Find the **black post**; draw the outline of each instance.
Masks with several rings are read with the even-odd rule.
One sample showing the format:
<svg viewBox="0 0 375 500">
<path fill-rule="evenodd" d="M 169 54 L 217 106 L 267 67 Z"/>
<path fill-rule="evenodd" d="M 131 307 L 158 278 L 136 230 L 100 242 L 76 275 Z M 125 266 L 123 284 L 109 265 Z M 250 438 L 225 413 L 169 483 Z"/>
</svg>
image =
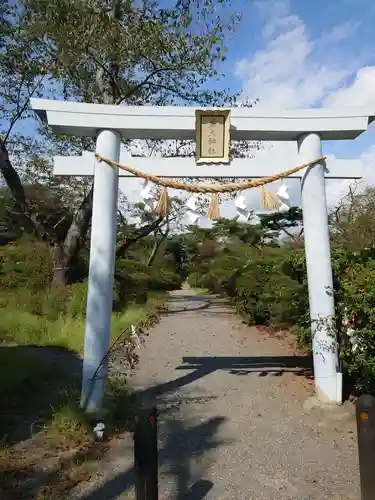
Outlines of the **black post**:
<svg viewBox="0 0 375 500">
<path fill-rule="evenodd" d="M 136 495 L 136 500 L 158 500 L 158 456 L 157 433 L 157 410 L 155 402 L 143 396 L 138 399 L 137 411 L 135 417 L 134 444 L 135 477 Z"/>
<path fill-rule="evenodd" d="M 370 395 L 364 394 L 358 398 L 356 405 L 356 411 L 358 438 L 359 468 L 360 470 L 361 496 L 361 500 L 375 500 L 375 398 Z"/>
</svg>

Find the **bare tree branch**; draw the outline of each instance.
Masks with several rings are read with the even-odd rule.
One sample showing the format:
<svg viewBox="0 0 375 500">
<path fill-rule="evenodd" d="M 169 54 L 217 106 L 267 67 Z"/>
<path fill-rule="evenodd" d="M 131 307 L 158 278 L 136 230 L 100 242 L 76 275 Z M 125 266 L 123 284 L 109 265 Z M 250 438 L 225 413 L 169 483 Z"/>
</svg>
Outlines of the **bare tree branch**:
<svg viewBox="0 0 375 500">
<path fill-rule="evenodd" d="M 0 137 L 0 170 L 12 195 L 17 213 L 21 216 L 25 225 L 24 229 L 26 229 L 30 232 L 39 233 L 40 229 L 37 224 L 33 219 L 29 211 L 29 208 L 26 199 L 24 188 L 17 172 L 11 163 L 6 145 Z"/>
<path fill-rule="evenodd" d="M 157 228 L 162 222 L 164 218 L 161 216 L 149 223 L 144 225 L 139 228 L 135 235 L 128 237 L 123 238 L 116 246 L 116 257 L 122 257 L 126 251 L 130 246 L 149 234 Z"/>
<path fill-rule="evenodd" d="M 163 72 L 170 72 L 179 71 L 182 69 L 180 68 L 169 67 L 167 68 L 160 68 L 156 69 L 150 73 L 148 75 L 144 80 L 140 82 L 135 86 L 133 87 L 116 102 L 117 105 L 121 104 L 122 102 L 130 97 L 140 90 L 140 89 L 146 85 L 157 86 L 155 85 L 159 85 L 154 82 L 149 81 L 155 76 Z"/>
<path fill-rule="evenodd" d="M 19 99 L 20 93 L 22 89 L 21 87 L 25 78 L 24 76 L 22 79 L 18 92 L 18 96 L 17 111 L 13 117 L 10 123 L 10 125 L 6 134 L 3 140 L 4 144 L 5 145 L 10 135 L 13 128 L 16 123 L 20 118 L 29 105 L 30 99 L 35 92 L 41 84 L 44 78 L 44 74 L 38 81 L 38 82 L 30 92 L 29 90 L 29 97 L 21 107 L 19 105 Z"/>
</svg>

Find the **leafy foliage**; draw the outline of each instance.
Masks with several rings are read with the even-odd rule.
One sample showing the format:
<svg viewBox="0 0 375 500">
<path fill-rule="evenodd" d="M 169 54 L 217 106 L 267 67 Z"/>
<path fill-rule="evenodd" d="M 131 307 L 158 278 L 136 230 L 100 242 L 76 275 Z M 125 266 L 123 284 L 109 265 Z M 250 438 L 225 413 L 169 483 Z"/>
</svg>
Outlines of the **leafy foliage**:
<svg viewBox="0 0 375 500">
<path fill-rule="evenodd" d="M 193 101 L 213 104 L 222 98 L 222 93 L 209 92 L 201 88 L 209 78 L 218 76 L 217 64 L 225 59 L 224 33 L 233 27 L 236 18 L 223 8 L 224 1 L 216 2 L 216 10 L 210 0 L 199 1 L 199 7 L 195 1 L 171 2 L 170 7 L 162 8 L 159 2 L 144 0 L 137 4 L 124 0 L 78 2 L 74 0 L 60 0 L 47 6 L 43 0 L 23 0 L 25 30 L 44 42 L 44 53 L 56 61 L 52 71 L 53 76 L 60 80 L 66 95 L 79 95 L 87 102 L 98 102 L 98 95 L 106 102 L 115 103 L 142 104 L 146 101 L 161 105 L 176 97 Z"/>
<path fill-rule="evenodd" d="M 304 249 L 292 247 L 286 243 L 281 243 L 277 246 L 270 246 L 265 239 L 255 246 L 254 240 L 245 241 L 237 236 L 241 233 L 241 227 L 232 221 L 218 230 L 219 226 L 205 234 L 201 232 L 191 253 L 192 261 L 190 268 L 189 282 L 194 286 L 208 289 L 213 292 L 229 295 L 238 310 L 249 324 L 258 324 L 290 329 L 296 334 L 300 347 L 311 349 L 311 342 L 307 278 Z M 375 294 L 375 250 L 371 236 L 373 225 L 373 198 L 375 190 L 368 188 L 363 192 L 351 194 L 330 216 L 332 239 L 332 262 L 336 308 L 336 320 L 339 337 L 341 358 L 349 372 L 354 377 L 356 388 L 375 392 L 375 316 L 374 312 Z M 279 224 L 293 224 L 299 217 L 298 211 L 286 218 L 277 214 L 268 216 L 261 220 L 258 228 L 251 228 L 255 232 L 263 229 L 277 230 L 276 237 L 284 230 Z M 354 352 L 344 323 L 348 319 L 360 344 Z"/>
<path fill-rule="evenodd" d="M 221 79 L 220 65 L 226 58 L 225 36 L 233 31 L 239 19 L 230 7 L 230 0 L 176 0 L 167 3 L 150 0 L 133 1 L 123 0 L 59 0 L 49 4 L 42 0 L 22 0 L 1 2 L 0 89 L 0 109 L 2 116 L 0 127 L 0 170 L 10 196 L 6 206 L 12 215 L 6 223 L 17 228 L 17 233 L 30 233 L 50 243 L 54 270 L 53 284 L 64 285 L 70 281 L 71 270 L 85 249 L 89 235 L 92 212 L 92 183 L 86 179 L 54 179 L 51 173 L 51 161 L 54 154 L 75 154 L 94 147 L 92 138 L 55 137 L 46 125 L 38 122 L 29 105 L 30 97 L 49 97 L 96 103 L 135 105 L 151 104 L 196 103 L 203 105 L 220 105 L 233 103 L 236 97 L 224 89 L 213 91 L 211 81 Z M 59 212 L 64 211 L 62 223 L 52 219 L 45 209 L 46 197 L 33 197 L 30 193 L 38 183 L 45 187 L 46 194 L 52 194 Z M 6 241 L 15 237 L 9 232 L 2 238 Z M 128 238 L 121 247 L 128 249 Z M 150 231 L 156 231 L 156 226 L 150 225 Z"/>
<path fill-rule="evenodd" d="M 260 224 L 263 229 L 270 231 L 273 236 L 278 235 L 282 233 L 292 239 L 297 246 L 299 246 L 301 237 L 303 233 L 302 216 L 302 210 L 298 207 L 291 207 L 288 212 L 280 212 L 260 215 Z M 297 232 L 293 232 L 292 230 L 297 230 Z"/>
</svg>

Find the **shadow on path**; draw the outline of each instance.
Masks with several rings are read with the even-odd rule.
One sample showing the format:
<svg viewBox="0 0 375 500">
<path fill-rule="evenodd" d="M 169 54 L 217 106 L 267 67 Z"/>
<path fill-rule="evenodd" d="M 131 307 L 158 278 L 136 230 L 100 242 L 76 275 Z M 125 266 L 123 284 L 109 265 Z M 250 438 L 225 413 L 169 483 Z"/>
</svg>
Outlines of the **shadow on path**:
<svg viewBox="0 0 375 500">
<path fill-rule="evenodd" d="M 236 315 L 235 311 L 230 309 L 230 301 L 226 298 L 214 296 L 194 295 L 184 294 L 182 295 L 172 295 L 169 304 L 168 309 L 163 313 L 167 316 L 184 312 L 194 312 L 203 310 L 207 311 L 211 309 L 209 312 L 215 312 L 215 313 L 221 309 L 221 312 L 225 312 L 227 314 Z M 185 307 L 179 307 L 180 303 L 187 304 Z"/>
<path fill-rule="evenodd" d="M 263 376 L 270 374 L 281 375 L 286 371 L 306 376 L 312 376 L 312 362 L 309 356 L 269 356 L 255 357 L 233 356 L 207 356 L 193 357 L 182 357 L 180 366 L 176 366 L 174 374 L 175 378 L 134 392 L 135 399 L 141 396 L 151 399 L 159 399 L 160 432 L 159 465 L 161 472 L 160 476 L 166 481 L 160 481 L 160 498 L 179 500 L 203 500 L 215 485 L 207 479 L 209 455 L 211 451 L 229 443 L 219 439 L 218 435 L 221 425 L 227 421 L 223 416 L 215 416 L 204 421 L 194 422 L 194 415 L 179 420 L 178 412 L 165 410 L 167 405 L 178 406 L 193 399 L 178 393 L 179 389 L 218 371 L 225 371 L 235 376 L 242 376 L 252 374 Z M 114 500 L 133 488 L 135 479 L 133 466 L 126 468 L 127 463 L 132 463 L 133 457 L 125 459 L 122 471 L 91 492 L 81 496 L 79 500 Z M 228 305 L 228 301 L 220 298 L 187 294 L 172 296 L 165 316 L 192 311 L 199 311 L 214 314 Z M 205 396 L 194 398 L 196 404 L 201 399 L 204 404 L 206 398 L 212 399 L 216 396 Z M 163 396 L 171 395 L 176 392 L 172 399 L 163 400 Z"/>
<path fill-rule="evenodd" d="M 194 312 L 204 310 L 208 310 L 211 306 L 212 305 L 208 302 L 207 302 L 200 305 L 194 307 L 188 306 L 178 309 L 170 308 L 166 310 L 163 314 L 163 315 L 167 316 L 184 312 Z"/>
<path fill-rule="evenodd" d="M 207 375 L 219 370 L 223 370 L 227 371 L 231 374 L 239 376 L 256 373 L 260 376 L 266 376 L 271 373 L 276 376 L 280 376 L 287 372 L 291 372 L 309 378 L 313 376 L 312 356 L 281 356 L 259 357 L 227 356 L 229 357 L 208 356 L 206 357 L 182 357 L 183 364 L 177 367 L 175 371 L 189 370 L 193 370 L 188 373 L 178 378 L 147 388 L 140 392 L 148 396 L 153 397 L 159 396 L 173 392 L 184 386 L 202 378 Z"/>
<path fill-rule="evenodd" d="M 297 355 L 295 356 L 267 356 L 257 357 L 235 356 L 225 356 L 183 357 L 182 360 L 184 364 L 176 368 L 176 370 L 202 370 L 209 373 L 219 370 L 226 370 L 235 375 L 244 375 L 252 373 L 266 374 L 271 373 L 282 375 L 281 374 L 286 371 L 309 376 L 312 374 L 313 365 L 311 356 L 305 356 Z"/>
<path fill-rule="evenodd" d="M 194 477 L 194 473 L 191 469 L 191 459 L 196 462 L 212 449 L 220 447 L 223 443 L 216 438 L 219 427 L 225 421 L 224 417 L 215 417 L 202 423 L 189 425 L 188 422 L 181 421 L 161 409 L 159 413 L 165 417 L 162 430 L 164 437 L 164 445 L 159 452 L 159 461 L 168 476 L 173 478 L 176 485 L 175 495 L 170 497 L 179 500 L 204 498 L 213 486 L 209 481 L 203 479 L 205 471 L 202 465 L 199 471 L 200 477 Z M 192 370 L 191 372 L 176 379 L 139 391 L 135 395 L 150 398 L 166 395 L 201 378 L 218 370 L 225 370 L 234 375 L 246 375 L 252 373 L 258 373 L 262 375 L 272 373 L 279 375 L 286 371 L 304 375 L 312 374 L 312 360 L 307 356 L 249 357 L 238 356 L 218 357 L 208 357 L 182 357 L 183 364 L 177 367 L 176 370 Z M 87 496 L 81 498 L 81 500 L 112 500 L 129 489 L 134 485 L 134 469 L 130 468 L 112 479 Z M 183 397 L 179 397 L 179 404 L 183 403 Z"/>
<path fill-rule="evenodd" d="M 159 452 L 159 467 L 163 467 L 163 474 L 173 481 L 173 487 L 169 498 L 177 500 L 196 500 L 203 499 L 212 488 L 214 484 L 202 478 L 206 472 L 202 460 L 205 454 L 227 442 L 221 441 L 216 437 L 220 427 L 225 421 L 224 417 L 218 416 L 201 423 L 189 425 L 187 422 L 178 420 L 172 417 L 164 422 L 163 428 L 164 444 Z M 134 467 L 131 467 L 108 481 L 92 492 L 80 498 L 80 500 L 112 500 L 131 489 L 134 484 Z M 198 471 L 191 470 L 192 460 L 201 464 Z M 161 496 L 165 499 L 164 492 L 160 491 Z"/>
</svg>

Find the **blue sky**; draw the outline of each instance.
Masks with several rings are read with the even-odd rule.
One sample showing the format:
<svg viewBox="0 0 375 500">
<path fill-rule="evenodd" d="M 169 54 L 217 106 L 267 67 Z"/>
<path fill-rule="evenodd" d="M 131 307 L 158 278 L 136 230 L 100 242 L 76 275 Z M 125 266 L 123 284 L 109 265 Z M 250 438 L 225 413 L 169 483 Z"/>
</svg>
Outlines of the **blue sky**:
<svg viewBox="0 0 375 500">
<path fill-rule="evenodd" d="M 225 66 L 227 75 L 225 84 L 234 90 L 243 89 L 244 97 L 261 99 L 258 106 L 270 107 L 274 109 L 291 108 L 363 106 L 375 114 L 375 2 L 371 0 L 233 0 L 234 7 L 243 14 L 242 23 L 229 42 L 229 56 Z M 362 158 L 365 164 L 365 182 L 375 184 L 375 123 L 368 131 L 354 141 L 334 141 L 324 144 L 324 153 L 343 158 Z M 347 187 L 347 182 L 336 182 L 327 185 L 328 202 L 332 205 Z"/>
<path fill-rule="evenodd" d="M 242 22 L 228 40 L 229 56 L 223 68 L 227 76 L 220 82 L 220 86 L 230 87 L 234 92 L 243 89 L 244 97 L 261 99 L 258 106 L 270 106 L 274 109 L 281 108 L 300 108 L 330 106 L 366 106 L 375 112 L 375 0 L 232 0 L 230 8 L 242 14 Z M 372 153 L 375 159 L 375 123 L 370 130 L 354 141 L 336 141 L 324 145 L 324 152 L 341 157 L 355 158 Z"/>
<path fill-rule="evenodd" d="M 293 108 L 363 106 L 375 115 L 375 0 L 232 0 L 232 8 L 242 13 L 242 22 L 229 41 L 229 55 L 224 67 L 225 79 L 219 84 L 234 91 L 243 90 L 243 97 L 261 99 L 258 105 L 274 109 Z M 323 145 L 324 154 L 332 154 L 340 158 L 361 158 L 365 167 L 364 183 L 375 185 L 375 122 L 369 130 L 353 141 L 330 141 Z M 347 193 L 349 181 L 327 181 L 326 185 L 328 205 L 332 207 Z M 251 190 L 245 193 L 249 207 L 260 209 L 260 193 L 256 190 Z M 297 205 L 300 201 L 300 190 L 298 181 L 288 180 L 292 202 Z M 225 203 L 221 214 L 228 217 L 235 216 L 234 203 Z M 139 198 L 139 191 L 133 190 L 134 199 Z M 277 191 L 277 186 L 270 185 L 270 191 Z"/>
<path fill-rule="evenodd" d="M 375 3 L 371 0 L 289 0 L 239 1 L 234 2 L 243 13 L 243 21 L 230 43 L 229 58 L 226 65 L 228 70 L 226 82 L 233 89 L 242 88 L 246 97 L 260 99 L 260 105 L 270 105 L 274 108 L 369 105 L 369 109 L 375 109 Z M 331 144 L 332 153 L 342 152 L 355 157 L 375 142 L 375 134 L 368 133 L 354 142 Z"/>
<path fill-rule="evenodd" d="M 229 40 L 229 56 L 223 68 L 226 74 L 225 80 L 221 83 L 235 91 L 242 89 L 244 97 L 261 99 L 257 106 L 270 106 L 274 109 L 290 108 L 362 106 L 375 113 L 375 0 L 232 0 L 232 9 L 242 13 L 242 21 Z M 337 141 L 324 144 L 324 153 L 343 158 L 362 158 L 365 165 L 365 182 L 375 184 L 375 122 L 368 131 L 354 141 Z M 334 204 L 341 195 L 345 193 L 348 183 L 335 181 L 326 186 L 330 206 Z"/>
</svg>

